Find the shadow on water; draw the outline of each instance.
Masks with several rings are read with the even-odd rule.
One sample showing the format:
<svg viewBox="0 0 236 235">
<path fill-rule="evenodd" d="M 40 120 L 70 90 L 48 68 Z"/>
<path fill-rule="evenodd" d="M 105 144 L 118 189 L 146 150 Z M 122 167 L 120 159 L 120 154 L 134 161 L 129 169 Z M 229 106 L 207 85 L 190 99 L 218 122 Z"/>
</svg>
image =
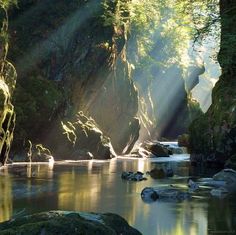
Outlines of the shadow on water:
<svg viewBox="0 0 236 235">
<path fill-rule="evenodd" d="M 13 165 L 1 170 L 0 183 L 0 222 L 25 214 L 48 210 L 71 210 L 101 212 L 111 212 L 119 214 L 128 220 L 129 223 L 138 229 L 145 235 L 198 235 L 214 234 L 215 231 L 223 231 L 232 233 L 236 225 L 236 203 L 235 196 L 231 196 L 223 199 L 212 198 L 209 193 L 205 191 L 199 194 L 191 200 L 180 202 L 172 202 L 158 201 L 148 204 L 143 202 L 140 196 L 140 193 L 144 187 L 158 187 L 172 184 L 178 187 L 186 188 L 188 177 L 197 176 L 197 171 L 193 173 L 185 156 L 181 157 L 174 157 L 166 162 L 162 159 L 157 160 L 129 159 L 118 159 L 107 161 L 58 162 L 53 165 L 42 164 L 28 165 Z M 155 167 L 163 167 L 168 165 L 174 170 L 175 176 L 170 178 L 155 180 L 149 177 L 147 181 L 136 182 L 122 181 L 120 176 L 122 171 L 140 171 L 145 172 L 150 170 Z"/>
</svg>

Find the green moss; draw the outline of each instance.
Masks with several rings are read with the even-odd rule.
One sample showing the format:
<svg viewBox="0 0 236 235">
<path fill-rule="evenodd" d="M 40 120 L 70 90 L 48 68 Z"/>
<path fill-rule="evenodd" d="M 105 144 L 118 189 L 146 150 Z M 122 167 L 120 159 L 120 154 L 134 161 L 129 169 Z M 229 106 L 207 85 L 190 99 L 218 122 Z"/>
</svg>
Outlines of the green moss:
<svg viewBox="0 0 236 235">
<path fill-rule="evenodd" d="M 25 235 L 31 234 L 32 235 L 40 235 L 38 234 L 53 235 L 57 234 L 70 235 L 72 234 L 77 235 L 116 235 L 120 234 L 127 235 L 142 235 L 138 231 L 129 226 L 125 220 L 119 216 L 114 214 L 106 214 L 82 213 L 72 212 L 54 211 L 46 212 L 20 218 L 7 222 L 0 224 L 0 235 L 14 235 L 18 234 Z"/>
<path fill-rule="evenodd" d="M 56 87 L 56 85 L 51 81 L 46 80 L 42 78 L 29 77 L 26 78 L 17 85 L 16 91 L 14 95 L 14 103 L 17 117 L 16 122 L 16 128 L 15 135 L 14 146 L 21 145 L 25 138 L 38 142 L 39 133 L 41 133 L 44 129 L 49 127 L 51 123 L 54 119 L 57 114 L 58 110 L 62 104 L 63 100 L 62 91 Z"/>
</svg>

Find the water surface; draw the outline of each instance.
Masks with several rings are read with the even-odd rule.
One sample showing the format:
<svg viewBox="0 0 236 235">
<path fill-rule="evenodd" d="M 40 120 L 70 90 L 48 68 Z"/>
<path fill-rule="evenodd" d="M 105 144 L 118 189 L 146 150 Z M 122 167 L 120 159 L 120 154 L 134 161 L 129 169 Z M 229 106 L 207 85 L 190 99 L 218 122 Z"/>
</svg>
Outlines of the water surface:
<svg viewBox="0 0 236 235">
<path fill-rule="evenodd" d="M 235 230 L 236 226 L 236 197 L 232 196 L 222 199 L 212 198 L 209 193 L 210 189 L 202 190 L 190 200 L 181 202 L 167 201 L 158 201 L 148 204 L 142 201 L 140 193 L 145 186 L 159 187 L 172 184 L 185 190 L 187 181 L 190 176 L 199 174 L 206 175 L 212 173 L 206 172 L 195 172 L 190 168 L 187 155 L 176 155 L 170 158 L 161 158 L 157 160 L 131 159 L 116 159 L 109 161 L 58 162 L 53 165 L 44 164 L 36 165 L 16 165 L 0 170 L 0 221 L 5 221 L 11 218 L 26 214 L 49 210 L 72 210 L 98 212 L 111 212 L 116 213 L 124 217 L 130 224 L 138 229 L 145 235 L 195 235 L 218 234 L 236 234 Z M 120 176 L 123 171 L 138 171 L 146 172 L 156 166 L 165 166 L 169 165 L 173 168 L 175 175 L 173 178 L 159 180 L 155 180 L 149 177 L 147 181 L 137 182 L 122 181 Z"/>
</svg>

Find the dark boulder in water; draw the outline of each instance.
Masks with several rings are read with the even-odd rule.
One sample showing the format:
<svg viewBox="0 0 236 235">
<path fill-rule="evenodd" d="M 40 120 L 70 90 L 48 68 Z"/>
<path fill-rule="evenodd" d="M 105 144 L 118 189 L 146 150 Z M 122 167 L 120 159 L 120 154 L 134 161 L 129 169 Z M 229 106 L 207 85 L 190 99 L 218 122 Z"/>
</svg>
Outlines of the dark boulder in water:
<svg viewBox="0 0 236 235">
<path fill-rule="evenodd" d="M 187 192 L 182 191 L 178 189 L 172 188 L 155 188 L 147 187 L 142 190 L 141 195 L 142 200 L 146 202 L 156 201 L 157 199 L 161 200 L 178 201 L 186 200 L 191 198 L 191 194 Z"/>
<path fill-rule="evenodd" d="M 166 174 L 165 176 L 165 171 L 161 168 L 162 169 L 155 168 L 153 169 L 149 172 L 150 176 L 154 179 L 160 179 L 165 178 Z"/>
<path fill-rule="evenodd" d="M 136 171 L 138 172 L 123 172 L 121 176 L 121 177 L 123 180 L 134 181 L 140 181 L 147 180 L 147 179 L 142 172 Z"/>
<path fill-rule="evenodd" d="M 169 168 L 164 169 L 162 168 L 154 168 L 149 172 L 148 172 L 150 176 L 154 179 L 161 179 L 167 177 L 173 177 L 174 175 L 173 169 Z"/>
</svg>

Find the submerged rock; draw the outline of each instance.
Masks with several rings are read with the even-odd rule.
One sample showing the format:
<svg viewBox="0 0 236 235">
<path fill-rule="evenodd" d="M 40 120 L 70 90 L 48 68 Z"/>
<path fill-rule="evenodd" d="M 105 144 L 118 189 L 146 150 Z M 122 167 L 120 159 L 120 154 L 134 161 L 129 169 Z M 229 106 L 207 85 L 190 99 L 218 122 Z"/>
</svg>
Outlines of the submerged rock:
<svg viewBox="0 0 236 235">
<path fill-rule="evenodd" d="M 227 190 L 232 191 L 236 191 L 236 171 L 235 171 L 231 169 L 224 169 L 213 176 L 213 180 L 218 181 L 224 181 L 226 185 L 225 186 Z"/>
<path fill-rule="evenodd" d="M 161 168 L 162 169 L 155 168 L 153 169 L 149 172 L 150 176 L 154 179 L 160 179 L 165 178 L 166 174 L 165 176 L 165 171 Z"/>
<path fill-rule="evenodd" d="M 167 177 L 173 177 L 174 174 L 173 169 L 169 168 L 164 169 L 162 168 L 158 169 L 160 168 L 155 168 L 153 169 L 149 172 L 148 172 L 153 179 L 161 179 Z"/>
<path fill-rule="evenodd" d="M 17 218 L 0 224 L 0 235 L 5 235 L 10 234 L 15 235 L 19 234 L 24 235 L 34 234 L 41 235 L 52 235 L 56 234 L 71 235 L 71 234 L 78 235 L 84 234 L 91 235 L 121 235 L 142 235 L 139 231 L 133 228 L 121 217 L 115 214 L 108 213 L 104 214 L 86 213 L 82 212 L 56 211 L 50 211 Z"/>
<path fill-rule="evenodd" d="M 219 187 L 221 188 L 212 189 L 210 192 L 212 196 L 219 197 L 221 198 L 226 196 L 229 192 L 226 188 L 223 187 Z"/>
<path fill-rule="evenodd" d="M 172 200 L 176 201 L 174 200 L 180 201 L 185 200 L 191 198 L 191 194 L 187 192 L 182 191 L 178 189 L 172 188 L 157 188 L 157 189 L 149 187 L 147 187 L 143 189 L 141 193 L 141 198 L 142 196 L 143 201 L 147 202 L 156 201 L 157 199 Z"/>
<path fill-rule="evenodd" d="M 130 181 L 140 181 L 147 180 L 147 179 L 142 172 L 136 171 L 138 172 L 123 172 L 121 176 L 122 179 Z"/>
<path fill-rule="evenodd" d="M 190 179 L 188 182 L 188 186 L 191 192 L 193 192 L 197 190 L 198 188 L 199 190 L 199 185 L 197 183 Z"/>
</svg>

